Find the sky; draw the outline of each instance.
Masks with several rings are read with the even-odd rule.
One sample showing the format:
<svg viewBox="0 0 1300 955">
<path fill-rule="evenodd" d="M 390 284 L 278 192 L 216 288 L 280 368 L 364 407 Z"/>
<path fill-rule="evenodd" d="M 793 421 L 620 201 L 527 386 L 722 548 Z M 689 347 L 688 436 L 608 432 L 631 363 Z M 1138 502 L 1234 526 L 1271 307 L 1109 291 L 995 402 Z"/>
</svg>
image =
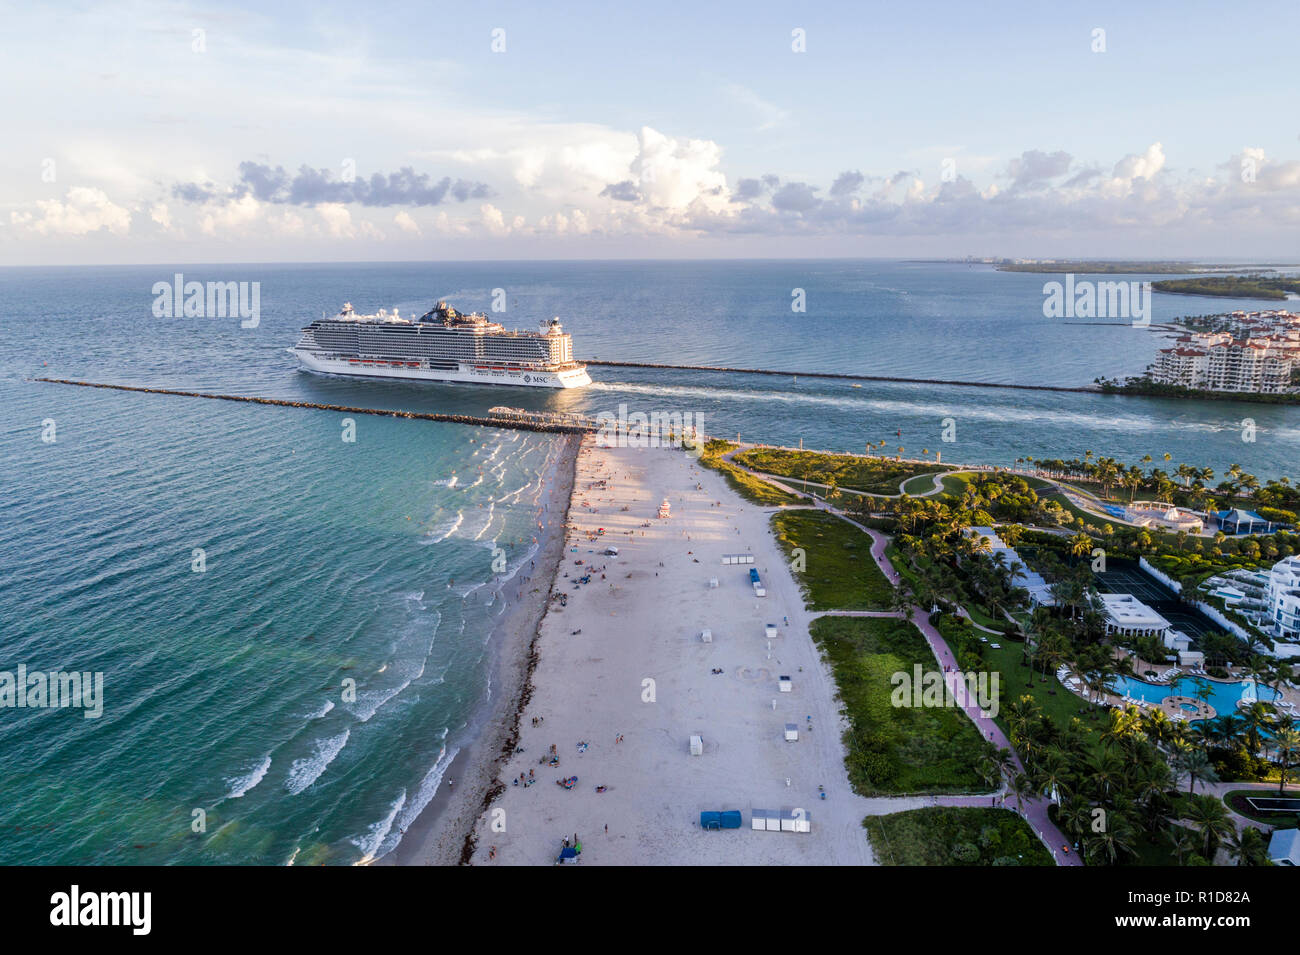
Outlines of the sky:
<svg viewBox="0 0 1300 955">
<path fill-rule="evenodd" d="M 995 256 L 1300 261 L 1300 90 L 1293 50 L 1300 14 L 1298 4 L 1100 3 L 561 3 L 191 3 L 125 2 L 0 5 L 0 80 L 5 90 L 6 147 L 0 151 L 0 265 L 507 259 L 898 257 Z"/>
</svg>

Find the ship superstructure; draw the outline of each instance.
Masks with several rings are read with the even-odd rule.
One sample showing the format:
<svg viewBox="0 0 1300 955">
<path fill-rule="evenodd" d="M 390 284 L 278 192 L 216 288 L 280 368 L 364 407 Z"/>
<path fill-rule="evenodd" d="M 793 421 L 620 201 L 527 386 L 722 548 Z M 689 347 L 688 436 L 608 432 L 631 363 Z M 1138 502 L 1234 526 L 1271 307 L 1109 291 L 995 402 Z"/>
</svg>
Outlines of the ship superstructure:
<svg viewBox="0 0 1300 955">
<path fill-rule="evenodd" d="M 407 319 L 383 309 L 374 314 L 358 314 L 348 302 L 335 317 L 318 319 L 302 330 L 302 338 L 291 350 L 304 368 L 314 372 L 355 376 L 561 388 L 581 387 L 591 383 L 584 364 L 574 361 L 571 336 L 564 332 L 558 317 L 541 323 L 537 332 L 509 330 L 480 313 L 463 313 L 441 300 L 423 316 Z"/>
</svg>

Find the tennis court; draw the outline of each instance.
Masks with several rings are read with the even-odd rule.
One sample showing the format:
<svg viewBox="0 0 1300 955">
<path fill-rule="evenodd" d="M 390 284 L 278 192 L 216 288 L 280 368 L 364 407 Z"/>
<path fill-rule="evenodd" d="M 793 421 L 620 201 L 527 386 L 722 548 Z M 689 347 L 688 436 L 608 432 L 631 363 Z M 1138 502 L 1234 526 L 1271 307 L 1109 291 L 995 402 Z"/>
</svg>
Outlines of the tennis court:
<svg viewBox="0 0 1300 955">
<path fill-rule="evenodd" d="M 1181 602 L 1177 596 L 1143 572 L 1139 567 L 1112 562 L 1107 571 L 1095 575 L 1099 589 L 1107 593 L 1130 594 L 1168 620 L 1174 629 L 1178 630 L 1195 640 L 1217 629 L 1213 623 Z"/>
<path fill-rule="evenodd" d="M 1130 594 L 1150 606 L 1160 603 L 1168 603 L 1171 599 L 1171 594 L 1139 569 L 1124 567 L 1113 567 L 1106 571 L 1095 575 L 1100 589 L 1105 592 L 1124 594 Z"/>
</svg>

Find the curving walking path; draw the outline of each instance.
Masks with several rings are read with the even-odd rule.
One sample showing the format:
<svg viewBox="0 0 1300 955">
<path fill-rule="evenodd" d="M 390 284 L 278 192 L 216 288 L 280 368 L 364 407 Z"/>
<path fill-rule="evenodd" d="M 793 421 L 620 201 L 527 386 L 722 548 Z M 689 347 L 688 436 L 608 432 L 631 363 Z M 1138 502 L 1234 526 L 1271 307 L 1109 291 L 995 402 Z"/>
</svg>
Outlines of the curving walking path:
<svg viewBox="0 0 1300 955">
<path fill-rule="evenodd" d="M 1048 817 L 1049 800 L 1042 797 L 1026 798 L 1018 805 L 1007 805 L 1005 787 L 997 793 L 969 796 L 909 797 L 872 799 L 872 814 L 886 814 L 930 805 L 975 806 L 993 805 L 1017 811 L 1030 825 L 1053 856 L 1059 866 L 1079 866 L 1083 864 L 1079 855 L 1069 847 L 1070 842 Z M 867 534 L 872 541 L 871 556 L 893 586 L 899 586 L 901 576 L 885 554 L 890 538 L 881 532 L 865 526 L 824 501 L 782 483 L 788 480 L 766 475 L 732 462 L 735 466 L 796 496 L 810 498 L 813 507 L 837 516 Z M 959 670 L 955 656 L 938 630 L 929 622 L 928 613 L 914 604 L 905 615 L 923 635 L 938 661 L 946 669 Z M 1023 772 L 1024 768 L 1014 747 L 992 718 L 985 716 L 972 701 L 967 700 L 962 709 L 985 737 L 997 747 L 1007 749 L 1017 770 Z M 903 618 L 901 611 L 828 611 L 814 616 L 829 615 Z"/>
</svg>

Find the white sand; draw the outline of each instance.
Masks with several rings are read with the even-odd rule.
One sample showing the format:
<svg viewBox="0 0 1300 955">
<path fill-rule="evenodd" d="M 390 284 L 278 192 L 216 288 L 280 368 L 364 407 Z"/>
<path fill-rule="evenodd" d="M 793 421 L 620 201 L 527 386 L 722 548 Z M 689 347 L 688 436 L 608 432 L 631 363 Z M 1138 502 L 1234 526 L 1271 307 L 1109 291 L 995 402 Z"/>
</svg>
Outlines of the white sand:
<svg viewBox="0 0 1300 955">
<path fill-rule="evenodd" d="M 526 748 L 502 769 L 505 791 L 477 822 L 474 864 L 549 864 L 575 832 L 583 842 L 582 864 L 870 864 L 873 859 L 861 821 L 873 805 L 849 790 L 834 683 L 811 641 L 801 595 L 769 528 L 769 510 L 744 502 L 727 487 L 723 478 L 678 449 L 597 448 L 588 437 L 578 458 L 569 537 L 555 590 L 569 595 L 566 609 L 554 604 L 542 627 L 534 693 L 522 716 L 520 745 Z M 813 826 L 810 834 L 750 830 L 751 809 L 807 809 Z M 742 829 L 707 833 L 698 826 L 701 810 L 742 810 Z M 753 551 L 768 596 L 755 598 L 746 565 L 721 565 L 721 554 Z M 604 568 L 605 579 L 572 589 L 589 564 Z M 696 732 L 705 738 L 704 755 L 689 756 L 688 737 Z M 538 764 L 553 742 L 561 759 L 558 768 Z M 538 782 L 530 787 L 511 785 L 511 780 L 533 769 Z M 798 724 L 799 742 L 782 740 L 787 721 Z M 642 702 L 645 679 L 655 680 L 655 702 Z M 656 520 L 657 505 L 667 496 L 673 517 Z M 779 674 L 793 677 L 793 693 L 778 693 Z M 763 624 L 779 627 L 769 655 Z M 555 781 L 576 774 L 580 782 L 570 791 Z M 610 489 L 586 489 L 601 477 L 610 479 Z M 588 541 L 585 531 L 606 528 L 596 544 Z M 621 548 L 618 558 L 601 555 L 610 543 Z M 704 627 L 714 632 L 711 645 L 699 641 Z M 503 809 L 505 832 L 492 827 Z"/>
</svg>

